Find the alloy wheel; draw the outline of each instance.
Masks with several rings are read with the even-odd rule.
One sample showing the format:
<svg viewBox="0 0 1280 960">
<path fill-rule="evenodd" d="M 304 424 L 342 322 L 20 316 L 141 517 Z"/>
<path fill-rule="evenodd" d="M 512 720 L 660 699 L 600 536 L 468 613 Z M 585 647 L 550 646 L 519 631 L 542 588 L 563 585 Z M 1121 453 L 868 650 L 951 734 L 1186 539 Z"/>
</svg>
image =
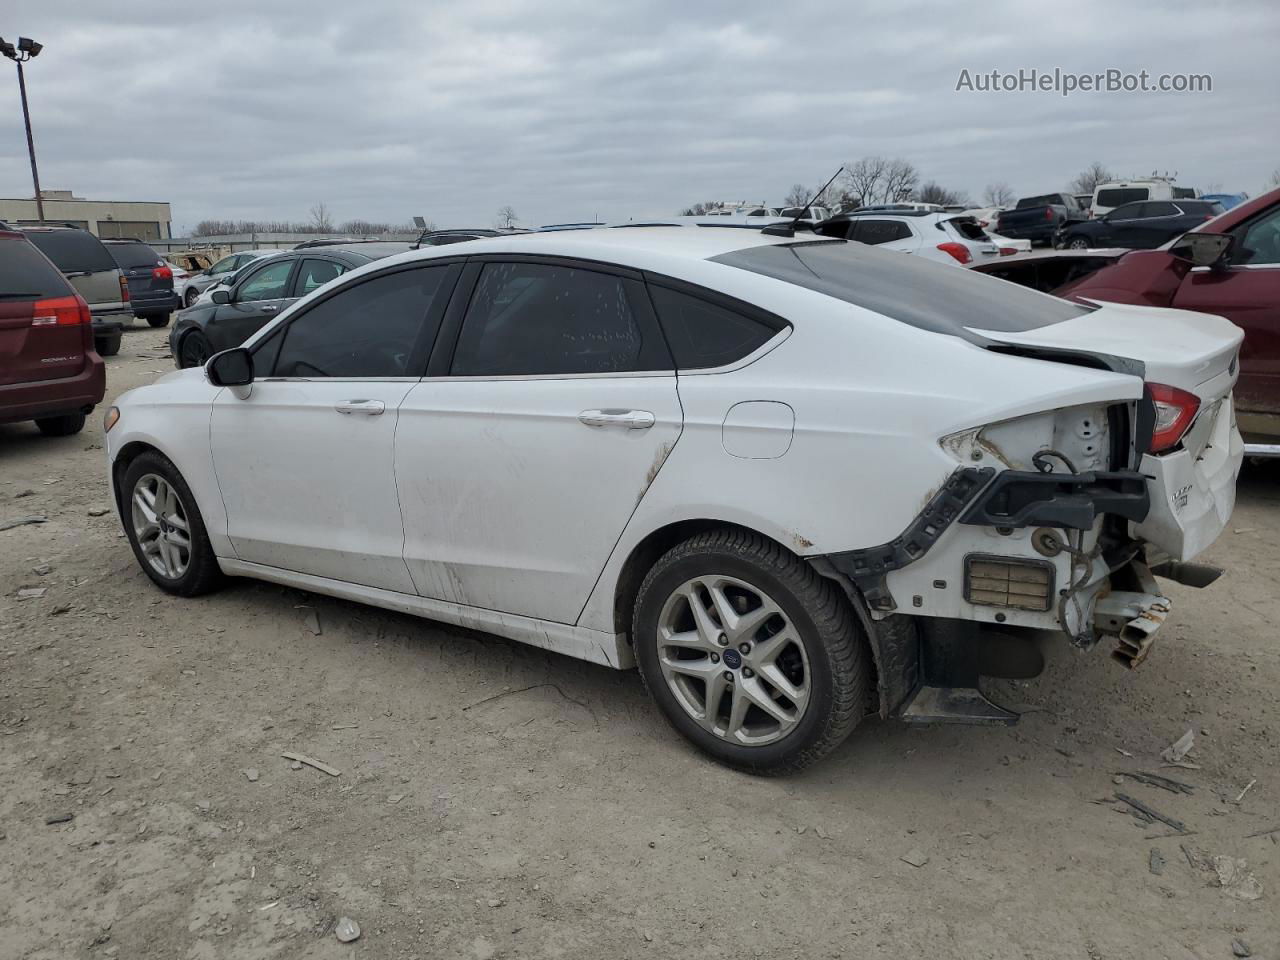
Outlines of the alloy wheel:
<svg viewBox="0 0 1280 960">
<path fill-rule="evenodd" d="M 131 511 L 133 530 L 140 550 L 153 570 L 169 580 L 179 579 L 185 574 L 190 564 L 192 554 L 190 528 L 187 513 L 176 490 L 169 481 L 156 474 L 148 473 L 139 478 L 133 489 Z"/>
<path fill-rule="evenodd" d="M 760 746 L 780 740 L 793 730 L 802 718 L 810 701 L 810 669 L 805 645 L 797 629 L 778 604 L 762 590 L 742 580 L 719 574 L 690 579 L 670 594 L 658 619 L 658 660 L 665 681 L 683 710 L 707 731 L 727 741 L 746 746 Z"/>
</svg>

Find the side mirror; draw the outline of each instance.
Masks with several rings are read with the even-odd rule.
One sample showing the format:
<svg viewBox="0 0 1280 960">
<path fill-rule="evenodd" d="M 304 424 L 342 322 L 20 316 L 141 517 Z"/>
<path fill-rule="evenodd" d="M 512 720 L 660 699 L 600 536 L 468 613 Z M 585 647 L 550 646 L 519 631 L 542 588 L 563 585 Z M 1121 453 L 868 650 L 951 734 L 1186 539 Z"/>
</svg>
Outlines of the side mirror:
<svg viewBox="0 0 1280 960">
<path fill-rule="evenodd" d="M 1195 266 L 1207 267 L 1213 270 L 1222 270 L 1226 268 L 1234 245 L 1234 237 L 1230 235 L 1191 232 L 1183 235 L 1169 249 L 1170 254 L 1189 261 Z"/>
<path fill-rule="evenodd" d="M 224 288 L 215 290 L 211 294 L 211 301 L 218 304 L 225 304 L 231 301 L 230 291 Z"/>
<path fill-rule="evenodd" d="M 246 348 L 238 347 L 215 354 L 205 365 L 206 376 L 212 385 L 232 387 L 252 384 L 254 377 L 253 355 Z"/>
</svg>

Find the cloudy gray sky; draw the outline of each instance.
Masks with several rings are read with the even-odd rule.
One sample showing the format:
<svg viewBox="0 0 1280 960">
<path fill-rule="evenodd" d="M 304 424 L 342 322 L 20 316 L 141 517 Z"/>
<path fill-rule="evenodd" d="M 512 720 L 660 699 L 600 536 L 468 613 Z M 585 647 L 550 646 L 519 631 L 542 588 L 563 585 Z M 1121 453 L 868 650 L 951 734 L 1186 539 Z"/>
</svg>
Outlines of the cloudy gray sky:
<svg viewBox="0 0 1280 960">
<path fill-rule="evenodd" d="M 710 197 L 779 201 L 793 182 L 820 184 L 842 162 L 870 154 L 903 156 L 926 177 L 979 198 L 986 183 L 1005 180 L 1020 194 L 1058 189 L 1093 159 L 1124 175 L 1166 168 L 1190 185 L 1259 192 L 1280 163 L 1280 72 L 1274 66 L 1280 7 L 1274 0 L 1225 4 L 1076 0 L 1058 3 L 789 2 L 516 0 L 274 3 L 228 0 L 206 5 L 8 0 L 0 8 L 0 36 L 30 35 L 47 45 L 27 73 L 43 185 L 91 198 L 170 200 L 176 229 L 206 218 L 304 219 L 316 201 L 326 201 L 335 217 L 404 221 L 419 213 L 441 225 L 489 224 L 504 203 L 514 206 L 524 224 L 669 213 Z M 956 93 L 959 72 L 1033 68 L 1087 73 L 1108 69 L 1212 74 L 1212 93 Z M 0 60 L 0 197 L 31 196 L 31 184 L 12 65 Z"/>
</svg>

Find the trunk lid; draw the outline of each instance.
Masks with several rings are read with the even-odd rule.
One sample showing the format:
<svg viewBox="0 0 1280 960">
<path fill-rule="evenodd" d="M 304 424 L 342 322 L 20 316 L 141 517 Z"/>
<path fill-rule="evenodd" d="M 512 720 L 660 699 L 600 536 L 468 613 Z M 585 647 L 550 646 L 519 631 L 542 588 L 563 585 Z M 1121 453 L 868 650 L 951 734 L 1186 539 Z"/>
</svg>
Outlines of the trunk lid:
<svg viewBox="0 0 1280 960">
<path fill-rule="evenodd" d="M 1142 363 L 1145 382 L 1166 384 L 1198 395 L 1205 406 L 1220 399 L 1231 391 L 1238 369 L 1237 356 L 1244 332 L 1225 318 L 1182 310 L 1088 301 L 1098 308 L 1061 322 L 1022 331 L 994 331 L 968 326 L 968 331 L 998 343 L 1035 350 L 1060 351 L 1096 357 L 1111 366 L 1112 357 Z"/>
</svg>

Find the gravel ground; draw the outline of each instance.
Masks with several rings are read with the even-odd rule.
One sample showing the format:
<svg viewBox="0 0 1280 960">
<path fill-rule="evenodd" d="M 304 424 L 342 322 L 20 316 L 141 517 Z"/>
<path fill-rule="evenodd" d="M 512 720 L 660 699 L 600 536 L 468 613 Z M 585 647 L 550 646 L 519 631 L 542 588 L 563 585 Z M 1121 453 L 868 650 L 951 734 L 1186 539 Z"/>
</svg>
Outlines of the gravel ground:
<svg viewBox="0 0 1280 960">
<path fill-rule="evenodd" d="M 1280 832 L 1280 787 L 1280 549 L 1280 468 L 1247 467 L 1231 527 L 1207 557 L 1229 573 L 1203 592 L 1169 585 L 1176 609 L 1145 666 L 1128 673 L 1099 649 L 1083 655 L 1059 647 L 1037 681 L 993 684 L 994 699 L 1028 711 L 1016 728 L 914 727 L 869 721 L 830 759 L 794 779 L 756 780 L 713 765 L 676 739 L 644 696 L 638 678 L 459 629 L 244 580 L 192 602 L 163 596 L 137 568 L 107 503 L 99 410 L 79 437 L 44 439 L 30 424 L 0 426 L 0 519 L 43 513 L 50 522 L 0 532 L 0 957 L 25 958 L 831 957 L 1230 958 L 1237 939 L 1258 957 L 1280 958 Z M 170 368 L 163 331 L 134 328 L 108 366 L 111 397 Z M 1118 790 L 1185 824 L 1188 835 L 1126 815 L 1113 797 Z M 1193 728 L 1192 768 L 1162 768 L 1159 752 Z M 1192 785 L 1190 795 L 1115 777 L 1119 771 L 1151 771 Z M 341 944 L 332 928 L 340 916 L 358 921 L 361 938 Z M 286 751 L 321 759 L 341 775 L 292 766 Z"/>
</svg>

